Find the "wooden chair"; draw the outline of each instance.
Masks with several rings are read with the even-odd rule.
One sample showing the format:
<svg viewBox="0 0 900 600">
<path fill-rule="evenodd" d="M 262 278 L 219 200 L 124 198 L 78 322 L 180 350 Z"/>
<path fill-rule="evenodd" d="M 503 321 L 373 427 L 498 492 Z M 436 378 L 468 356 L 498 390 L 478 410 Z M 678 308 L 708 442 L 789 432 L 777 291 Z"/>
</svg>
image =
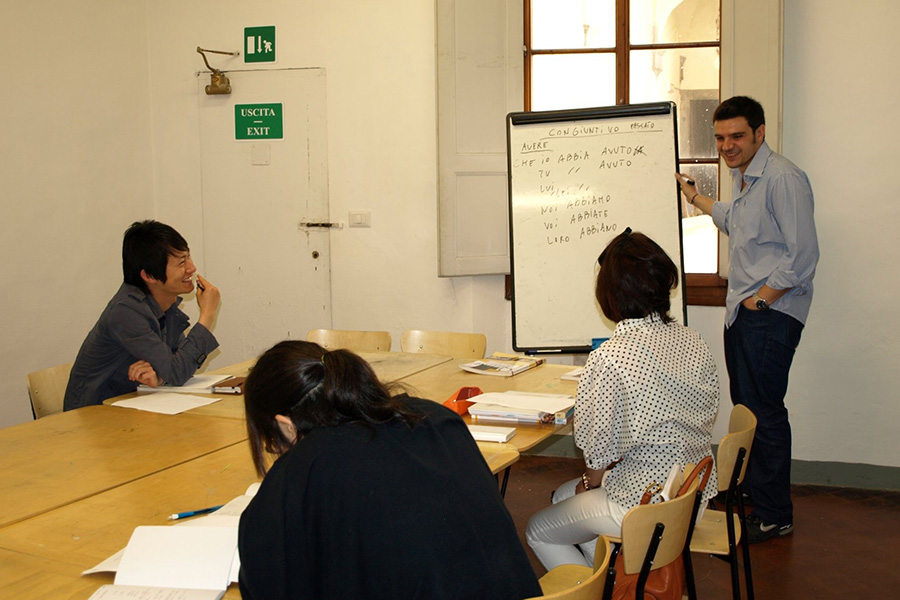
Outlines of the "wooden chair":
<svg viewBox="0 0 900 600">
<path fill-rule="evenodd" d="M 712 554 L 730 563 L 733 595 L 734 600 L 740 600 L 740 583 L 737 547 L 746 529 L 741 484 L 745 476 L 748 459 L 755 433 L 757 422 L 755 415 L 743 405 L 734 405 L 729 422 L 729 432 L 722 440 L 717 449 L 718 490 L 726 493 L 725 511 L 706 509 L 700 522 L 696 524 L 690 546 L 692 552 Z M 750 557 L 748 543 L 742 543 L 745 580 L 748 600 L 754 600 Z"/>
<path fill-rule="evenodd" d="M 389 332 L 377 331 L 336 330 L 326 329 L 316 329 L 308 332 L 306 341 L 315 342 L 327 350 L 344 349 L 356 352 L 389 352 L 391 348 L 391 336 Z"/>
<path fill-rule="evenodd" d="M 651 571 L 656 570 L 675 561 L 679 557 L 689 553 L 687 545 L 692 528 L 692 522 L 696 515 L 699 481 L 695 480 L 684 494 L 671 500 L 654 504 L 639 505 L 629 510 L 623 518 L 622 527 L 622 569 L 627 575 L 638 574 L 635 592 L 636 599 L 644 599 L 644 587 Z M 688 556 L 685 562 L 686 574 L 689 589 L 693 588 L 693 577 Z M 622 573 L 618 573 L 616 577 L 621 577 Z"/>
<path fill-rule="evenodd" d="M 401 337 L 401 348 L 403 352 L 447 355 L 459 358 L 469 358 L 478 359 L 484 357 L 486 345 L 486 338 L 483 334 L 417 330 L 406 330 Z"/>
<path fill-rule="evenodd" d="M 63 411 L 64 396 L 73 363 L 70 362 L 30 373 L 26 377 L 26 384 L 34 415 L 36 419 Z"/>
<path fill-rule="evenodd" d="M 603 596 L 609 574 L 610 552 L 610 545 L 608 539 L 602 535 L 597 538 L 593 568 L 581 565 L 561 565 L 546 573 L 539 581 L 543 594 L 540 598 L 547 598 L 573 600 L 598 600 Z"/>
</svg>

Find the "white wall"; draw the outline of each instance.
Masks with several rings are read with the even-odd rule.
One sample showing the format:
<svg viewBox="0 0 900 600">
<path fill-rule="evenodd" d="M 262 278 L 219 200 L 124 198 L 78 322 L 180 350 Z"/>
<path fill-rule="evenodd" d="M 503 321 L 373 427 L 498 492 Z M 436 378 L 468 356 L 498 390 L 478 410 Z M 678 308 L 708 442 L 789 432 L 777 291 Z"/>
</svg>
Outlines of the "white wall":
<svg viewBox="0 0 900 600">
<path fill-rule="evenodd" d="M 39 41 L 53 50 L 3 56 L 0 102 L 12 131 L 3 136 L 4 159 L 0 163 L 0 196 L 5 207 L 2 239 L 4 296 L 0 301 L 4 357 L 0 364 L 0 427 L 29 418 L 23 378 L 28 371 L 70 359 L 120 279 L 119 250 L 122 231 L 134 218 L 156 217 L 180 229 L 202 260 L 196 72 L 204 67 L 195 47 L 237 50 L 243 26 L 276 24 L 280 67 L 324 66 L 328 81 L 329 160 L 332 218 L 346 221 L 348 209 L 372 210 L 372 228 L 334 231 L 332 245 L 333 327 L 391 330 L 398 350 L 400 332 L 411 327 L 482 331 L 488 335 L 488 351 L 511 349 L 510 317 L 502 277 L 437 278 L 436 137 L 433 5 L 419 0 L 313 0 L 242 2 L 222 0 L 132 2 L 79 0 L 77 10 L 63 3 L 0 0 L 19 26 L 11 29 L 16 48 Z M 900 19 L 900 6 L 886 0 L 857 3 L 851 20 L 839 3 L 786 0 L 784 153 L 807 171 L 814 185 L 822 257 L 814 305 L 796 360 L 789 393 L 797 459 L 900 465 L 894 440 L 900 420 L 898 327 L 890 306 L 898 287 L 892 277 L 900 258 L 891 228 L 898 222 L 898 184 L 889 167 L 896 123 L 891 119 L 898 83 L 883 77 L 900 48 L 888 24 Z M 727 383 L 721 347 L 722 308 L 691 307 L 688 321 L 707 339 L 719 363 L 723 389 Z M 45 79 L 83 85 L 54 98 Z M 52 63 L 66 66 L 45 77 L 43 69 Z M 865 39 L 866 44 L 836 42 Z"/>
<path fill-rule="evenodd" d="M 132 221 L 152 214 L 149 93 L 145 2 L 119 2 L 115 0 L 82 0 L 76 3 L 41 0 L 0 0 L 4 29 L 4 50 L 0 56 L 0 112 L 3 116 L 0 168 L 0 256 L 2 356 L 0 363 L 0 427 L 32 419 L 24 378 L 28 372 L 73 360 L 83 338 L 121 281 L 121 234 Z"/>
<path fill-rule="evenodd" d="M 900 18 L 900 5 L 892 0 L 868 0 L 851 5 L 813 0 L 785 0 L 785 39 L 783 148 L 786 155 L 807 171 L 814 189 L 821 258 L 815 281 L 816 295 L 792 374 L 789 396 L 794 435 L 794 458 L 900 466 L 900 454 L 896 442 L 900 428 L 900 331 L 895 306 L 900 288 L 897 277 L 900 254 L 896 231 L 900 222 L 900 183 L 896 171 L 896 144 L 900 130 L 896 116 L 900 89 L 895 62 L 900 54 L 900 41 L 893 26 Z"/>
</svg>

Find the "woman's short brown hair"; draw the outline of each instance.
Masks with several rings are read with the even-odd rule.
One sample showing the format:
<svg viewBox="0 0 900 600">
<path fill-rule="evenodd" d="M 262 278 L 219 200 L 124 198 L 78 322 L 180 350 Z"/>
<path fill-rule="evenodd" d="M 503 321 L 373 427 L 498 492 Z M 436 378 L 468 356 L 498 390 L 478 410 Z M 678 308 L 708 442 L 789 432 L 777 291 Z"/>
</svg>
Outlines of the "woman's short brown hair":
<svg viewBox="0 0 900 600">
<path fill-rule="evenodd" d="M 647 236 L 638 232 L 633 232 L 629 229 L 611 240 L 598 259 L 600 267 L 596 282 L 595 296 L 604 314 L 608 318 L 616 323 L 628 318 L 642 318 L 657 312 L 665 323 L 675 320 L 669 315 L 670 305 L 670 292 L 677 286 L 679 270 L 671 259 L 660 246 Z"/>
</svg>

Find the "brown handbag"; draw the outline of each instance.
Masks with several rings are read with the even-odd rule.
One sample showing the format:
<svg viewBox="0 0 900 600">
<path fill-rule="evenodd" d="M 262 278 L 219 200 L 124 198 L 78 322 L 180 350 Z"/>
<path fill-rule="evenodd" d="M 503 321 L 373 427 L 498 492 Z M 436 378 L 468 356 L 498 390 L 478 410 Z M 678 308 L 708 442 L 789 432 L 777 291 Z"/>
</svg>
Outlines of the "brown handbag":
<svg viewBox="0 0 900 600">
<path fill-rule="evenodd" d="M 650 572 L 644 587 L 644 600 L 681 600 L 686 578 L 682 555 L 673 561 L 660 568 Z M 636 590 L 639 574 L 626 574 L 624 570 L 624 562 L 621 552 L 618 552 L 614 565 L 617 574 L 612 595 L 612 600 L 629 600 L 636 598 Z M 683 495 L 699 475 L 703 474 L 698 490 L 704 490 L 711 474 L 713 461 L 712 457 L 704 457 L 685 479 L 675 497 Z M 646 489 L 640 503 L 645 504 L 649 503 L 653 496 L 663 489 L 658 484 L 652 483 Z"/>
</svg>

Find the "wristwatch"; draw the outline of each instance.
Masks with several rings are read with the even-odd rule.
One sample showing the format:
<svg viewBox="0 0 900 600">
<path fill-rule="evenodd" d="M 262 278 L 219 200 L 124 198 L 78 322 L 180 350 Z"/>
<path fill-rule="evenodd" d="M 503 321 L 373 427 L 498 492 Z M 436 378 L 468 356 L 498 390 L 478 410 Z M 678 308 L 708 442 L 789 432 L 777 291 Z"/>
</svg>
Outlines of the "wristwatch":
<svg viewBox="0 0 900 600">
<path fill-rule="evenodd" d="M 768 302 L 757 294 L 753 294 L 753 298 L 755 301 L 757 310 L 764 311 L 769 309 L 769 306 Z"/>
</svg>

